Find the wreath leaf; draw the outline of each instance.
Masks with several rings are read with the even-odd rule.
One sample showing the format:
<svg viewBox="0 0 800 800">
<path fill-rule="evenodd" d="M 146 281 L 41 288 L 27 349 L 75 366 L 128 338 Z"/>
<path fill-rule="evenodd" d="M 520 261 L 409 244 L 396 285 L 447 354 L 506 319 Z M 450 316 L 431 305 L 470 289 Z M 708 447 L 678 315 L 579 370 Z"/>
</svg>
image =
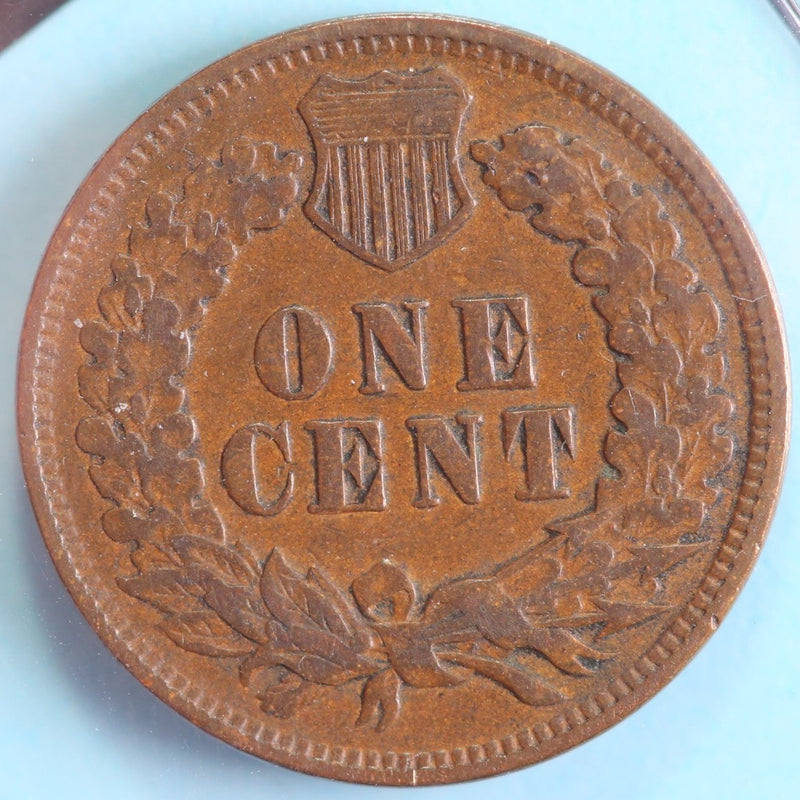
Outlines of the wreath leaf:
<svg viewBox="0 0 800 800">
<path fill-rule="evenodd" d="M 249 590 L 239 586 L 230 586 L 217 578 L 202 576 L 199 581 L 205 590 L 204 600 L 226 624 L 238 633 L 256 643 L 263 644 L 268 641 L 267 630 L 268 617 L 258 602 L 258 597 L 253 595 Z"/>
<path fill-rule="evenodd" d="M 252 653 L 254 644 L 233 631 L 212 611 L 200 611 L 179 614 L 168 618 L 161 624 L 161 630 L 178 646 L 191 652 L 210 657 L 242 657 Z"/>
<path fill-rule="evenodd" d="M 144 574 L 128 578 L 118 578 L 117 583 L 123 591 L 136 598 L 149 603 L 158 609 L 168 614 L 179 614 L 197 611 L 200 606 L 199 596 L 202 592 L 197 585 L 190 582 L 185 573 L 177 568 L 172 569 L 160 569 Z"/>
<path fill-rule="evenodd" d="M 337 686 L 354 679 L 370 675 L 374 670 L 374 666 L 365 664 L 358 670 L 321 655 L 298 651 L 281 651 L 276 654 L 276 662 L 285 666 L 306 680 L 315 683 Z"/>
<path fill-rule="evenodd" d="M 212 540 L 206 539 L 199 536 L 184 535 L 173 538 L 171 542 L 172 546 L 187 567 L 198 574 L 205 573 L 213 575 L 230 586 L 248 586 L 257 579 L 258 574 L 254 566 L 250 564 L 234 549 Z"/>
<path fill-rule="evenodd" d="M 322 635 L 327 634 L 339 642 L 365 647 L 372 638 L 364 634 L 365 622 L 351 624 L 359 614 L 338 591 L 316 571 L 312 571 L 305 577 L 291 569 L 277 548 L 272 551 L 261 574 L 261 594 L 271 613 L 290 630 L 306 630 L 310 632 L 317 631 Z"/>
</svg>

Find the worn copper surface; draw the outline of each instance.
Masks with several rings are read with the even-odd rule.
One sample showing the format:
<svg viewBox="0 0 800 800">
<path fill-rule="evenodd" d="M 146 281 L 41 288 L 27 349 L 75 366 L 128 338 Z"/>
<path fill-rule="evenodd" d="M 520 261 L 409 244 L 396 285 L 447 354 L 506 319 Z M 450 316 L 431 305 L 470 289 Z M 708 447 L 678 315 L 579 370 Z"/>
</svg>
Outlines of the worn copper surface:
<svg viewBox="0 0 800 800">
<path fill-rule="evenodd" d="M 469 22 L 413 16 L 325 23 L 258 43 L 208 68 L 160 101 L 121 137 L 81 187 L 52 240 L 34 290 L 20 352 L 20 437 L 31 497 L 50 552 L 78 605 L 113 651 L 147 687 L 193 721 L 237 747 L 299 770 L 355 781 L 398 784 L 451 782 L 531 764 L 584 740 L 632 711 L 674 675 L 718 625 L 760 550 L 778 489 L 785 451 L 787 377 L 782 332 L 765 266 L 739 213 L 708 165 L 672 124 L 628 87 L 574 55 L 520 34 Z"/>
</svg>

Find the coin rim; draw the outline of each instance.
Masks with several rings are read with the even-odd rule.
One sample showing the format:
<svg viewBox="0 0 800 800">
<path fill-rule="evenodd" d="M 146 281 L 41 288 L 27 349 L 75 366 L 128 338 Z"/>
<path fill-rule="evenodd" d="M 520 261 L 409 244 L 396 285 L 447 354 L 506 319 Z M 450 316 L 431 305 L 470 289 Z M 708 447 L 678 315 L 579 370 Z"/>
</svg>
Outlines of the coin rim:
<svg viewBox="0 0 800 800">
<path fill-rule="evenodd" d="M 773 516 L 786 461 L 790 411 L 787 347 L 774 288 L 764 259 L 745 220 L 720 178 L 694 145 L 671 120 L 620 79 L 582 57 L 524 32 L 463 18 L 416 14 L 354 16 L 306 26 L 257 42 L 216 62 L 175 88 L 140 116 L 103 155 L 73 197 L 49 244 L 38 273 L 26 314 L 19 352 L 18 393 L 18 431 L 24 471 L 34 511 L 50 555 L 75 602 L 111 651 L 142 683 L 181 714 L 228 743 L 282 765 L 314 774 L 358 782 L 402 785 L 447 783 L 504 772 L 551 757 L 610 727 L 654 695 L 698 652 L 729 608 L 750 573 Z M 497 741 L 496 753 L 474 763 L 441 765 L 432 753 L 413 753 L 416 768 L 371 768 L 363 750 L 357 762 L 339 764 L 256 742 L 222 721 L 222 711 L 213 716 L 177 692 L 140 660 L 127 641 L 110 628 L 98 603 L 72 569 L 52 509 L 52 499 L 39 465 L 42 456 L 33 430 L 37 415 L 34 381 L 40 378 L 37 362 L 41 325 L 51 285 L 59 274 L 70 237 L 89 212 L 102 187 L 141 138 L 171 116 L 174 110 L 219 84 L 240 69 L 274 58 L 282 75 L 281 59 L 320 43 L 340 40 L 347 43 L 373 35 L 447 38 L 477 47 L 473 57 L 502 60 L 507 55 L 548 64 L 566 87 L 584 86 L 584 93 L 596 91 L 617 105 L 620 113 L 643 126 L 651 146 L 663 146 L 680 165 L 695 188 L 715 211 L 715 220 L 729 238 L 754 297 L 740 303 L 737 322 L 744 335 L 753 391 L 752 336 L 761 335 L 765 351 L 770 403 L 769 435 L 762 477 L 742 545 L 701 618 L 662 663 L 653 667 L 631 691 L 595 716 L 575 720 L 555 736 L 508 753 Z M 748 335 L 743 315 L 747 309 L 758 310 L 756 321 L 759 331 Z M 654 161 L 642 145 L 606 116 L 649 160 Z M 747 467 L 755 460 L 752 444 L 748 448 Z M 752 403 L 748 428 L 751 439 L 754 428 Z M 700 219 L 705 234 L 712 240 L 708 226 Z"/>
</svg>

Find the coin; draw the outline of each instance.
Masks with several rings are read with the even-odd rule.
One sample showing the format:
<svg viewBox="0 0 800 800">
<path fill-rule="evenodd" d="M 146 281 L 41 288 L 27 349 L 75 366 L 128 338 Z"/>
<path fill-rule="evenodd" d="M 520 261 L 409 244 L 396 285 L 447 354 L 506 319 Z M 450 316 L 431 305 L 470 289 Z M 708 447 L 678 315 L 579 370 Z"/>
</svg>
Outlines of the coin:
<svg viewBox="0 0 800 800">
<path fill-rule="evenodd" d="M 782 331 L 766 267 L 740 214 L 713 171 L 680 132 L 632 89 L 578 57 L 520 33 L 460 20 L 400 15 L 323 23 L 253 45 L 208 68 L 160 101 L 118 140 L 79 190 L 51 242 L 34 289 L 22 341 L 19 386 L 21 450 L 32 500 L 48 548 L 72 596 L 113 652 L 153 692 L 200 726 L 241 749 L 305 772 L 367 783 L 430 785 L 488 775 L 543 760 L 605 729 L 653 696 L 715 630 L 751 568 L 765 534 L 781 479 L 787 436 L 787 370 Z"/>
</svg>

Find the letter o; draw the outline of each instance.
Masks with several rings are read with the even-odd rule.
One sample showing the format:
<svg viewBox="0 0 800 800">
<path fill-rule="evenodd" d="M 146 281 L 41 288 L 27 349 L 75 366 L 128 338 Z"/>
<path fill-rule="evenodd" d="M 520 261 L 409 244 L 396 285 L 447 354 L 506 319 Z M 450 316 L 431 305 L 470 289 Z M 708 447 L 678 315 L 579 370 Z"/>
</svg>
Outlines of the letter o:
<svg viewBox="0 0 800 800">
<path fill-rule="evenodd" d="M 257 335 L 254 354 L 256 371 L 262 383 L 271 392 L 284 400 L 300 400 L 312 397 L 327 383 L 331 370 L 333 358 L 333 339 L 325 321 L 317 314 L 301 306 L 291 306 L 280 309 L 268 318 Z"/>
</svg>

